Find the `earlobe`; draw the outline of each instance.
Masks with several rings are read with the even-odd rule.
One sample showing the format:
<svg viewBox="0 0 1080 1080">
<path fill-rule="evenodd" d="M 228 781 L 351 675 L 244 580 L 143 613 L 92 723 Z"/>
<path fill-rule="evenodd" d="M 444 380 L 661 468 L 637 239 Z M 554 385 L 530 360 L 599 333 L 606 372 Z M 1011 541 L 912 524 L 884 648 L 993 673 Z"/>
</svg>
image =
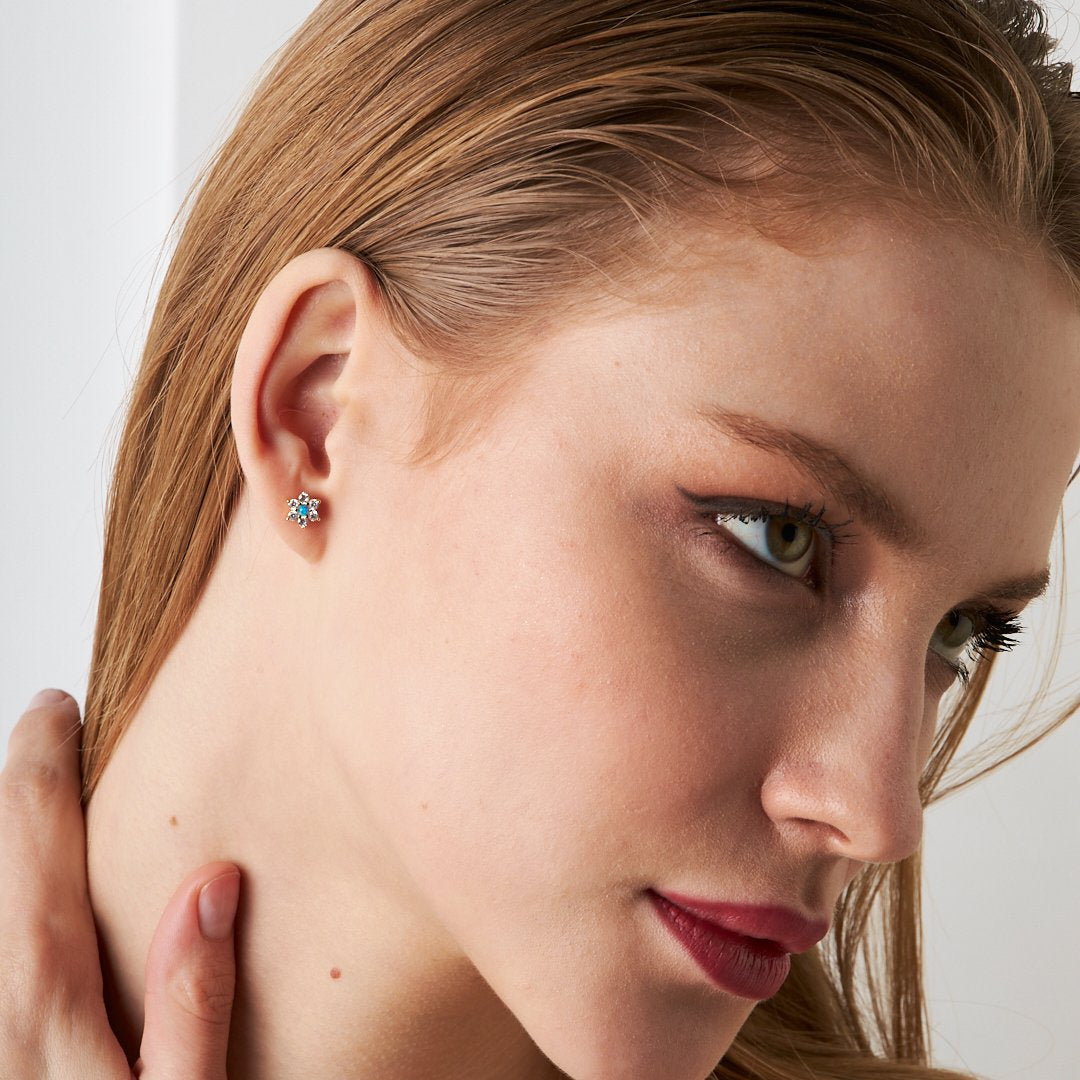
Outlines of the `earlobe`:
<svg viewBox="0 0 1080 1080">
<path fill-rule="evenodd" d="M 328 451 L 327 436 L 349 400 L 339 382 L 344 365 L 371 342 L 368 324 L 373 306 L 373 284 L 366 266 L 347 252 L 327 248 L 308 251 L 290 261 L 267 285 L 253 308 L 238 348 L 231 389 L 232 425 L 239 459 L 255 512 L 271 523 L 283 540 L 310 561 L 317 561 L 323 550 L 333 464 Z M 316 519 L 309 510 L 313 499 L 319 499 Z"/>
</svg>

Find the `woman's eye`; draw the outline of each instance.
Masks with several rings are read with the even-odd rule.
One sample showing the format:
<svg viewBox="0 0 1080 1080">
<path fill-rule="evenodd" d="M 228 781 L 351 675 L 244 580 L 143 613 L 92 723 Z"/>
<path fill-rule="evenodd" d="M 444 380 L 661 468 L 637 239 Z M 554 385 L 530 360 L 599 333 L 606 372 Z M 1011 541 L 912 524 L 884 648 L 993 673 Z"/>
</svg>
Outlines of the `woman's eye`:
<svg viewBox="0 0 1080 1080">
<path fill-rule="evenodd" d="M 957 668 L 957 662 L 972 642 L 975 629 L 974 621 L 963 613 L 955 610 L 949 612 L 939 623 L 932 638 L 930 647 L 952 667 Z M 940 648 L 935 648 L 935 641 L 940 642 Z"/>
<path fill-rule="evenodd" d="M 709 524 L 708 534 L 726 548 L 753 559 L 752 567 L 770 576 L 775 572 L 801 582 L 815 591 L 826 588 L 839 546 L 855 541 L 857 534 L 843 531 L 854 519 L 838 522 L 828 521 L 824 505 L 815 513 L 808 502 L 804 505 L 759 503 L 755 500 L 697 495 L 677 485 L 677 490 L 695 509 L 700 518 Z"/>
<path fill-rule="evenodd" d="M 771 514 L 752 516 L 746 514 L 718 513 L 713 516 L 713 520 L 731 534 L 754 555 L 783 573 L 796 578 L 803 578 L 814 559 L 815 527 L 785 515 Z"/>
<path fill-rule="evenodd" d="M 940 621 L 931 640 L 930 648 L 963 682 L 967 682 L 971 672 L 967 665 L 957 661 L 961 652 L 967 650 L 976 661 L 988 652 L 1002 652 L 1012 650 L 1019 642 L 1018 638 L 1026 628 L 1016 614 L 989 608 L 970 614 L 953 609 Z M 935 646 L 935 641 L 940 641 L 940 648 Z"/>
</svg>

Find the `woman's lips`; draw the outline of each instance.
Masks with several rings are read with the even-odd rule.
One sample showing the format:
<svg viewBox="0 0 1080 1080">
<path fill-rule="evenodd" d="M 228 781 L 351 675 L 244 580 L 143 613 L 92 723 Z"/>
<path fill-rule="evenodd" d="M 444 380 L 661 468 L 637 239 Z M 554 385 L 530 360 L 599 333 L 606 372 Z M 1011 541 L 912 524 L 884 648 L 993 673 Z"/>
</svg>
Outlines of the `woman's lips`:
<svg viewBox="0 0 1080 1080">
<path fill-rule="evenodd" d="M 755 1000 L 764 1000 L 779 991 L 790 971 L 790 955 L 784 944 L 739 933 L 686 909 L 665 895 L 649 890 L 649 896 L 663 923 L 716 985 L 729 993 Z M 706 904 L 712 913 L 725 908 L 729 916 L 733 913 L 743 925 L 767 926 L 806 949 L 827 933 L 827 925 L 819 934 L 820 924 L 812 923 L 789 911 L 772 907 L 751 908 L 737 905 L 724 905 L 713 902 L 692 901 L 698 908 Z M 805 944 L 815 934 L 814 941 Z"/>
</svg>

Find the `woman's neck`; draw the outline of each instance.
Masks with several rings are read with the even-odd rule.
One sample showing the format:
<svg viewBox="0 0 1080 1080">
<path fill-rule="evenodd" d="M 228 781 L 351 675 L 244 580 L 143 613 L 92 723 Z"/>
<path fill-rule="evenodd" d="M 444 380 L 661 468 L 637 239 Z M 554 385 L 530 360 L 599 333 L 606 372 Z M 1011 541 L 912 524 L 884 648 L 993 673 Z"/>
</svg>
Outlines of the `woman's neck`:
<svg viewBox="0 0 1080 1080">
<path fill-rule="evenodd" d="M 561 1077 L 419 898 L 365 810 L 363 793 L 353 789 L 325 717 L 308 710 L 306 638 L 279 597 L 273 545 L 245 545 L 234 530 L 194 614 L 151 685 L 87 806 L 89 885 L 98 926 L 110 1018 L 132 1061 L 137 1054 L 143 1022 L 144 967 L 156 923 L 175 887 L 190 870 L 218 858 L 234 861 L 243 872 L 236 936 L 238 973 L 228 1063 L 229 1080 L 282 1080 L 313 1076 L 415 1080 Z"/>
</svg>

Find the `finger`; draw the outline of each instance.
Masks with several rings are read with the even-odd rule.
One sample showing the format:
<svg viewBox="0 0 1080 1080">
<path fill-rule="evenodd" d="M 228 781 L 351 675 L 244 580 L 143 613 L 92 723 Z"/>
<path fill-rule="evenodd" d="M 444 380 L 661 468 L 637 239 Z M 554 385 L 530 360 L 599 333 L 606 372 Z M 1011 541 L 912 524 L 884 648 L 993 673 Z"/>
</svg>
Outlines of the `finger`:
<svg viewBox="0 0 1080 1080">
<path fill-rule="evenodd" d="M 85 834 L 79 766 L 81 731 L 78 703 L 60 691 L 45 691 L 38 695 L 19 719 L 9 736 L 6 761 L 0 777 L 0 909 L 6 913 L 8 941 L 15 934 L 28 943 L 57 934 L 61 943 L 80 954 L 92 945 L 94 967 L 97 963 L 96 935 L 89 903 L 86 874 Z"/>
<path fill-rule="evenodd" d="M 143 1080 L 225 1080 L 229 1030 L 235 985 L 233 926 L 241 875 L 233 863 L 215 862 L 189 875 L 168 903 L 151 944 L 147 962 L 144 1030 L 136 1072 Z"/>
</svg>

